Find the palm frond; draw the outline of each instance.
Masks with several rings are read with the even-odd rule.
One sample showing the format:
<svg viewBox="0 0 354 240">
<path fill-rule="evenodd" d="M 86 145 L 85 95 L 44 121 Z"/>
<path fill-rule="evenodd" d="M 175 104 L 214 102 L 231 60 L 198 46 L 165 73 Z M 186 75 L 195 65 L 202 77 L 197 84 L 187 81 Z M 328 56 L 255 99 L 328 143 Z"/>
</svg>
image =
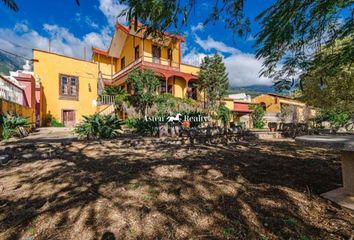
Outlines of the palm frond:
<svg viewBox="0 0 354 240">
<path fill-rule="evenodd" d="M 12 10 L 16 12 L 19 10 L 18 6 L 15 1 L 16 0 L 2 0 L 3 3 Z"/>
</svg>

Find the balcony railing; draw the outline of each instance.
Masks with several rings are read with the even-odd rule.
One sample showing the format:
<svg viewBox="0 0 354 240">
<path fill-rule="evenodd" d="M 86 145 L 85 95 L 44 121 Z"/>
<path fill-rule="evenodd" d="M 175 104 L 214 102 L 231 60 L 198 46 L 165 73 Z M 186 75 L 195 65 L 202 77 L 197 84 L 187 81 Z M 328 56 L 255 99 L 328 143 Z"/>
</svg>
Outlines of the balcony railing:
<svg viewBox="0 0 354 240">
<path fill-rule="evenodd" d="M 123 69 L 119 71 L 112 76 L 112 79 L 116 79 L 125 74 L 129 72 L 137 66 L 143 63 L 144 64 L 148 66 L 156 67 L 166 69 L 171 69 L 177 71 L 181 70 L 180 69 L 180 64 L 177 62 L 172 61 L 167 59 L 157 58 L 152 57 L 148 56 L 142 56 L 129 64 Z"/>
<path fill-rule="evenodd" d="M 110 105 L 114 104 L 115 96 L 109 95 L 100 95 L 97 101 L 98 106 L 99 105 Z"/>
<path fill-rule="evenodd" d="M 24 93 L 22 88 L 16 85 L 9 80 L 0 77 L 0 98 L 3 99 L 22 105 L 24 104 Z"/>
</svg>

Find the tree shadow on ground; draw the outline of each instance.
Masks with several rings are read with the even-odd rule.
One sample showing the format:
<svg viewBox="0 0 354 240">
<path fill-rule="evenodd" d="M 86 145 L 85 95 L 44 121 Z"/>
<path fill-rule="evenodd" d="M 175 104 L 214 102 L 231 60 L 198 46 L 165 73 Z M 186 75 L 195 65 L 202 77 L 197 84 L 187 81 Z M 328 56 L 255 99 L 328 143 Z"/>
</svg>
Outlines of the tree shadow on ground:
<svg viewBox="0 0 354 240">
<path fill-rule="evenodd" d="M 39 239 L 182 239 L 193 237 L 203 239 L 298 239 L 302 237 L 326 239 L 348 239 L 352 231 L 353 219 L 349 212 L 340 209 L 319 197 L 318 194 L 334 188 L 340 184 L 340 162 L 332 153 L 323 149 L 301 148 L 292 143 L 280 143 L 260 142 L 251 145 L 247 143 L 233 144 L 226 146 L 197 145 L 193 147 L 156 144 L 149 146 L 120 146 L 109 141 L 100 143 L 94 142 L 79 142 L 61 145 L 49 144 L 29 150 L 21 147 L 14 152 L 15 159 L 0 169 L 0 184 L 4 187 L 0 200 L 0 239 L 24 239 L 28 237 Z"/>
</svg>

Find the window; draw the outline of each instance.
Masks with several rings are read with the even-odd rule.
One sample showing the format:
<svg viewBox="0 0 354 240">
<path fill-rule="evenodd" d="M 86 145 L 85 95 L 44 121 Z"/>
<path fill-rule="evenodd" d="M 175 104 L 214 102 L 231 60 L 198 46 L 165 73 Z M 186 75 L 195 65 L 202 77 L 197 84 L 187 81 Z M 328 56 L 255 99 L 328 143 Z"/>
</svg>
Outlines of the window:
<svg viewBox="0 0 354 240">
<path fill-rule="evenodd" d="M 60 94 L 60 98 L 65 98 L 78 100 L 78 77 L 65 75 L 60 75 L 59 84 Z"/>
<path fill-rule="evenodd" d="M 134 49 L 135 60 L 137 60 L 140 56 L 139 49 L 139 45 L 137 45 Z"/>
<path fill-rule="evenodd" d="M 161 53 L 161 48 L 155 45 L 152 45 L 152 49 L 153 61 L 155 63 L 160 63 Z"/>
<path fill-rule="evenodd" d="M 121 69 L 124 69 L 125 67 L 125 57 L 121 58 Z"/>
</svg>

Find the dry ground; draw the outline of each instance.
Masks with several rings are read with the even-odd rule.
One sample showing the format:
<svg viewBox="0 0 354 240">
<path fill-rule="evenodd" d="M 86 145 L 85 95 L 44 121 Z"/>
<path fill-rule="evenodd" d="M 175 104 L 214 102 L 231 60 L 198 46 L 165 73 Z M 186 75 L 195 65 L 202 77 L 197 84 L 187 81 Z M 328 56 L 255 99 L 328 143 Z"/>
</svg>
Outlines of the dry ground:
<svg viewBox="0 0 354 240">
<path fill-rule="evenodd" d="M 321 198 L 319 194 L 338 187 L 341 183 L 340 160 L 337 153 L 319 148 L 302 147 L 290 142 L 243 142 L 226 146 L 196 146 L 192 148 L 161 145 L 147 146 L 142 148 L 122 146 L 109 142 L 99 144 L 78 142 L 63 146 L 47 146 L 41 145 L 41 149 L 18 149 L 13 160 L 8 165 L 0 167 L 0 239 L 23 239 L 27 240 L 62 239 L 104 240 L 125 239 L 297 239 L 301 240 L 314 239 L 350 239 L 353 233 L 354 220 L 353 213 L 339 207 Z"/>
</svg>

